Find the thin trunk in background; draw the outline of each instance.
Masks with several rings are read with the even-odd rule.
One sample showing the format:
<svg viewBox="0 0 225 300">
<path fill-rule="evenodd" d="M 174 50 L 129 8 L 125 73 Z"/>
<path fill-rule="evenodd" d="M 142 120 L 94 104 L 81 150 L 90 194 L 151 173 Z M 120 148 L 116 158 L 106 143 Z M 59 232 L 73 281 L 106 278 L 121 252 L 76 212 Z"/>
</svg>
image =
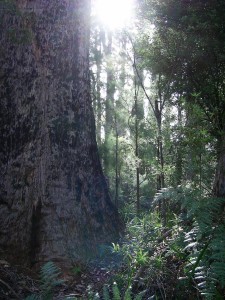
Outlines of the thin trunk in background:
<svg viewBox="0 0 225 300">
<path fill-rule="evenodd" d="M 137 78 L 135 75 L 134 84 L 134 89 L 135 87 L 134 94 L 134 98 L 135 122 L 135 148 L 136 166 L 136 206 L 137 214 L 139 214 L 140 210 L 140 177 L 139 158 L 139 120 L 138 111 L 139 113 L 138 106 L 138 96 L 139 86 L 137 82 Z"/>
<path fill-rule="evenodd" d="M 118 209 L 119 205 L 119 136 L 117 128 L 116 129 L 116 142 L 115 159 L 115 205 Z M 117 120 L 115 120 L 115 121 L 117 125 Z"/>
<path fill-rule="evenodd" d="M 106 57 L 107 62 L 106 65 L 106 75 L 107 79 L 106 86 L 105 112 L 105 123 L 104 127 L 105 131 L 104 154 L 104 159 L 103 157 L 104 165 L 104 170 L 107 176 L 108 175 L 109 175 L 111 168 L 112 160 L 111 145 L 111 141 L 113 133 L 113 128 L 114 122 L 113 118 L 114 114 L 114 101 L 115 87 L 115 83 L 114 72 L 111 60 L 112 51 L 112 47 L 113 37 L 112 32 L 107 32 L 109 33 L 105 36 L 107 37 L 107 42 L 106 40 L 104 46 L 104 50 Z"/>
<path fill-rule="evenodd" d="M 216 197 L 225 197 L 225 127 L 221 133 L 220 139 L 219 137 L 218 140 L 218 147 L 217 145 L 218 152 L 217 156 L 218 158 L 217 162 L 217 166 L 215 178 L 214 182 L 213 193 Z"/>
<path fill-rule="evenodd" d="M 176 180 L 175 182 L 177 186 L 181 184 L 182 183 L 183 165 L 183 158 L 181 144 L 182 140 L 181 142 L 182 134 L 181 136 L 182 118 L 182 108 L 180 102 L 180 97 L 177 104 L 177 112 L 178 132 L 176 152 L 177 153 L 176 158 L 175 167 L 176 165 L 176 170 L 175 174 Z"/>
</svg>

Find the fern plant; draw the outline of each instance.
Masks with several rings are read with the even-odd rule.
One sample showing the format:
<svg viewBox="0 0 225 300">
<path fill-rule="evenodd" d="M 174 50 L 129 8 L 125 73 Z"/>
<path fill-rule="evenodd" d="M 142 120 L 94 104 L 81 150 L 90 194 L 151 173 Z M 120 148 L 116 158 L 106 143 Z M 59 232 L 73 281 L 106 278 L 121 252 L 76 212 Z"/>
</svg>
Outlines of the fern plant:
<svg viewBox="0 0 225 300">
<path fill-rule="evenodd" d="M 113 300 L 121 300 L 120 292 L 118 287 L 116 283 L 114 283 L 112 288 L 113 294 Z"/>
<path fill-rule="evenodd" d="M 60 271 L 59 269 L 53 262 L 49 261 L 41 268 L 40 276 L 41 278 L 41 285 L 40 285 L 42 293 L 42 298 L 43 296 L 44 300 L 51 300 L 53 295 L 53 291 L 54 287 L 55 287 L 62 284 L 63 282 L 63 280 L 59 279 Z"/>
<path fill-rule="evenodd" d="M 141 292 L 133 297 L 132 296 L 131 289 L 130 287 L 125 290 L 125 292 L 121 291 L 116 282 L 114 282 L 111 289 L 111 293 L 109 291 L 109 287 L 108 287 L 105 285 L 104 285 L 102 293 L 102 297 L 101 299 L 106 300 L 142 300 L 143 294 L 146 292 Z M 89 290 L 88 295 L 88 300 L 93 300 L 100 299 L 99 293 L 94 293 L 93 291 Z M 76 298 L 72 300 L 77 300 Z M 111 296 L 109 295 L 111 294 Z"/>
<path fill-rule="evenodd" d="M 60 272 L 61 274 L 60 270 L 53 262 L 49 261 L 41 267 L 40 276 L 40 290 L 41 290 L 39 295 L 35 295 L 35 294 L 29 296 L 24 300 L 49 300 L 53 299 L 53 291 L 56 286 L 61 285 L 64 281 L 60 279 L 59 278 Z"/>
<path fill-rule="evenodd" d="M 103 299 L 106 300 L 110 300 L 110 295 L 108 289 L 106 285 L 104 285 L 103 290 Z"/>
<path fill-rule="evenodd" d="M 195 222 L 194 222 L 192 230 L 192 240 L 190 237 L 190 233 L 187 235 L 188 239 L 186 240 L 187 244 L 186 248 L 191 248 L 190 259 L 192 264 L 190 268 L 190 272 L 193 277 L 200 292 L 205 299 L 222 299 L 225 287 L 225 226 L 223 218 L 223 212 L 222 208 L 225 202 L 225 199 L 210 198 L 208 199 L 199 199 L 199 205 L 194 213 Z"/>
<path fill-rule="evenodd" d="M 183 187 L 163 189 L 156 195 L 154 200 L 156 205 L 161 199 L 166 199 L 168 203 L 166 207 L 173 207 L 176 205 L 181 208 L 180 221 L 180 226 L 182 226 L 184 233 L 186 230 L 184 242 L 185 246 L 183 252 L 189 253 L 186 257 L 186 273 L 191 280 L 189 282 L 194 281 L 195 287 L 200 293 L 204 299 L 210 300 L 215 299 L 224 299 L 225 295 L 225 220 L 224 216 L 225 198 L 215 198 L 202 194 L 202 191 L 195 189 L 190 184 Z"/>
</svg>

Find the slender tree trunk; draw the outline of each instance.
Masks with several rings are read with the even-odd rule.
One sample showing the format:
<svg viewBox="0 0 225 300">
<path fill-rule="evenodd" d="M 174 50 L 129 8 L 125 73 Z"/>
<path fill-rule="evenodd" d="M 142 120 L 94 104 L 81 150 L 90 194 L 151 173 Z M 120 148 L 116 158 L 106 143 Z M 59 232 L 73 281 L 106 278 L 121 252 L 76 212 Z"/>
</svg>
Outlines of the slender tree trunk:
<svg viewBox="0 0 225 300">
<path fill-rule="evenodd" d="M 16 1 L 21 13 L 17 14 L 6 10 L 2 17 L 0 43 L 1 47 L 0 66 L 1 79 L 0 100 L 0 116 L 1 134 L 0 157 L 1 168 L 0 181 L 0 247 L 4 250 L 7 257 L 33 264 L 51 260 L 70 263 L 95 251 L 100 243 L 106 243 L 117 237 L 120 227 L 117 213 L 111 202 L 100 164 L 95 136 L 95 125 L 90 96 L 89 77 L 89 14 L 90 4 L 88 0 L 54 0 L 24 1 Z M 28 32 L 29 39 L 21 38 Z"/>
<path fill-rule="evenodd" d="M 225 129 L 223 130 L 224 134 L 223 134 L 218 142 L 218 160 L 217 167 L 214 184 L 213 193 L 216 197 L 225 197 Z"/>
<path fill-rule="evenodd" d="M 137 161 L 136 162 L 136 199 L 136 203 L 137 215 L 140 211 L 140 177 L 139 158 L 139 128 L 138 103 L 138 93 L 139 87 L 137 83 L 137 79 L 135 75 L 135 96 L 134 98 L 135 102 L 134 106 L 135 110 L 135 156 Z"/>
<path fill-rule="evenodd" d="M 119 153 L 119 137 L 117 127 L 116 128 L 116 143 L 115 160 L 115 205 L 118 209 L 119 205 L 119 174 L 119 157 L 118 159 Z M 117 120 L 115 120 L 116 122 L 116 127 L 117 125 Z"/>
<path fill-rule="evenodd" d="M 114 105 L 115 83 L 114 72 L 111 64 L 108 60 L 107 62 L 106 71 L 107 78 L 106 91 L 105 112 L 105 133 L 104 154 L 104 169 L 106 174 L 109 175 L 109 174 L 111 167 L 112 162 L 111 145 L 111 140 L 113 132 L 113 125 Z M 109 59 L 112 54 L 112 32 L 108 32 L 108 40 L 106 45 L 105 43 L 105 53 L 107 60 Z"/>
<path fill-rule="evenodd" d="M 182 180 L 183 168 L 183 160 L 181 144 L 181 134 L 180 129 L 182 125 L 182 109 L 180 104 L 178 101 L 177 108 L 178 115 L 177 115 L 179 131 L 178 138 L 178 140 L 176 152 L 177 152 L 176 159 L 176 175 L 175 173 L 176 180 L 176 184 L 177 186 L 181 184 Z"/>
<path fill-rule="evenodd" d="M 157 191 L 158 191 L 165 187 L 164 176 L 164 161 L 163 152 L 162 133 L 162 128 L 161 113 L 159 114 L 156 114 L 157 118 L 158 133 L 157 142 L 157 157 L 159 168 L 159 173 L 157 176 Z M 167 200 L 163 199 L 159 201 L 159 208 L 160 214 L 161 212 L 163 226 L 166 226 L 166 214 L 167 210 L 166 205 L 166 201 Z M 156 108 L 158 107 L 158 103 L 155 107 Z M 157 113 L 157 109 L 156 109 L 156 113 Z"/>
<path fill-rule="evenodd" d="M 164 168 L 163 144 L 162 137 L 162 105 L 163 105 L 161 88 L 160 87 L 161 75 L 159 75 L 158 84 L 158 97 L 155 101 L 155 114 L 157 125 L 157 131 L 158 129 L 157 136 L 157 157 L 159 169 L 159 173 L 157 177 L 157 190 L 160 190 L 165 187 Z M 163 199 L 159 201 L 159 209 L 160 213 L 161 213 L 163 226 L 166 226 L 167 210 L 166 203 L 166 199 Z"/>
<path fill-rule="evenodd" d="M 157 131 L 158 129 L 157 136 L 157 157 L 159 169 L 159 173 L 157 177 L 157 190 L 159 190 L 165 187 L 164 178 L 164 160 L 163 151 L 162 132 L 162 119 L 161 112 L 158 105 L 158 101 L 156 99 L 155 103 L 155 107 L 157 126 Z"/>
</svg>

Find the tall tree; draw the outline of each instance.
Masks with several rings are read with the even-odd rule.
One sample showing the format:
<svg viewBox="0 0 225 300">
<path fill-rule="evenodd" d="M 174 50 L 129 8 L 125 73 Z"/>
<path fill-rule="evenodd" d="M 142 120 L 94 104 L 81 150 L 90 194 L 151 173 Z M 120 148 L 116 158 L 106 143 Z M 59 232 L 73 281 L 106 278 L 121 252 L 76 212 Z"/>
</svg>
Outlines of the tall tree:
<svg viewBox="0 0 225 300">
<path fill-rule="evenodd" d="M 110 30 L 109 32 L 107 32 L 105 36 L 104 49 L 106 57 L 106 75 L 107 79 L 106 88 L 105 111 L 105 120 L 104 129 L 105 133 L 104 150 L 104 169 L 107 175 L 109 175 L 112 155 L 110 147 L 111 142 L 113 134 L 114 110 L 114 105 L 115 99 L 114 99 L 116 87 L 115 84 L 114 72 L 113 67 L 111 60 L 113 40 L 113 34 Z"/>
<path fill-rule="evenodd" d="M 0 246 L 5 252 L 7 257 L 33 264 L 49 260 L 54 260 L 67 263 L 84 256 L 95 250 L 99 244 L 110 241 L 118 236 L 120 225 L 117 212 L 111 202 L 106 183 L 100 164 L 95 136 L 95 126 L 90 96 L 89 79 L 89 22 L 90 0 L 17 1 L 14 10 L 3 9 L 1 24 L 1 42 L 0 71 L 1 75 L 0 110 L 1 141 L 0 150 L 1 169 L 0 184 Z"/>
<path fill-rule="evenodd" d="M 205 112 L 205 118 L 210 126 L 211 137 L 217 140 L 217 152 L 218 160 L 217 169 L 214 187 L 214 195 L 225 197 L 225 178 L 224 171 L 225 167 L 224 150 L 225 128 L 224 124 L 225 110 L 225 87 L 224 83 L 225 69 L 224 42 L 225 38 L 224 21 L 224 13 L 225 5 L 224 1 L 193 1 L 189 0 L 185 1 L 170 0 L 154 1 L 148 1 L 140 1 L 144 6 L 147 5 L 143 11 L 147 18 L 152 17 L 152 21 L 155 25 L 155 35 L 160 39 L 162 46 L 159 50 L 161 55 L 155 58 L 155 66 L 163 66 L 163 74 L 166 76 L 170 75 L 173 85 L 174 93 L 178 93 L 183 95 L 188 103 L 196 104 Z"/>
</svg>

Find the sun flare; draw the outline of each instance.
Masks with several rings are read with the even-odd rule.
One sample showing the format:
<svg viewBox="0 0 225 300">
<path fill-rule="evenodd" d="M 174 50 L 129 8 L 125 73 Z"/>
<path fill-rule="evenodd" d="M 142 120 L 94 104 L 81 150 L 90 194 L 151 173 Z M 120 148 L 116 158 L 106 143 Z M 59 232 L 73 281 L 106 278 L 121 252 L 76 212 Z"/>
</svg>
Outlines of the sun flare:
<svg viewBox="0 0 225 300">
<path fill-rule="evenodd" d="M 126 27 L 132 19 L 134 13 L 133 10 L 134 4 L 134 0 L 94 0 L 94 12 L 96 16 L 103 25 L 111 29 L 112 30 Z"/>
</svg>

